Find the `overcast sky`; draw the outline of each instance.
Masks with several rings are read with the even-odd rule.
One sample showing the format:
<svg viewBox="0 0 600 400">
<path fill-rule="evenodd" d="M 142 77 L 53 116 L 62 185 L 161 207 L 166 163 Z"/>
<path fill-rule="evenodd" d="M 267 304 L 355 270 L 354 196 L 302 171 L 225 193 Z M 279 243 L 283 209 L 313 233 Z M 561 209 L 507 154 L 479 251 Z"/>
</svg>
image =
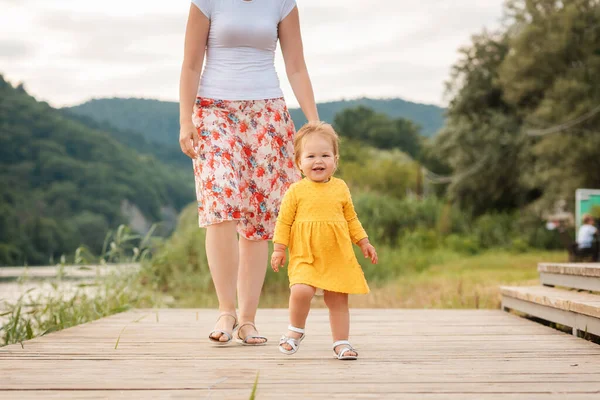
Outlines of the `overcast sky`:
<svg viewBox="0 0 600 400">
<path fill-rule="evenodd" d="M 189 7 L 189 0 L 113 0 L 93 1 L 71 0 L 0 0 L 0 73 L 14 84 L 24 82 L 27 90 L 37 98 L 57 107 L 82 103 L 92 98 L 113 97 L 140 97 L 177 101 L 179 72 L 182 59 L 184 31 Z M 448 78 L 451 65 L 457 60 L 459 47 L 470 43 L 470 35 L 500 26 L 503 0 L 298 0 L 306 59 L 318 102 L 361 97 L 398 97 L 417 102 L 445 105 L 444 82 Z M 276 65 L 289 106 L 297 105 L 285 76 L 282 56 L 278 50 Z"/>
</svg>

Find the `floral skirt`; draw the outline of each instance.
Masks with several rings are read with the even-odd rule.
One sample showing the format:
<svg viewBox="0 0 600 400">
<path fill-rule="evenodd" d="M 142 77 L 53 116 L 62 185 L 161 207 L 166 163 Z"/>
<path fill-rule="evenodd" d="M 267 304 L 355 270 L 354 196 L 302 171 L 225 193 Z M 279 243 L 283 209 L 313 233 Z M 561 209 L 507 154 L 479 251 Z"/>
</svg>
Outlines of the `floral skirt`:
<svg viewBox="0 0 600 400">
<path fill-rule="evenodd" d="M 238 233 L 250 240 L 272 240 L 276 220 L 283 195 L 291 184 L 300 179 L 300 174 L 294 164 L 294 152 L 293 141 L 295 129 L 283 98 L 239 101 L 219 100 L 197 97 L 193 112 L 193 121 L 199 134 L 198 156 L 193 162 L 198 205 L 199 225 L 204 227 L 225 221 L 238 220 Z"/>
</svg>

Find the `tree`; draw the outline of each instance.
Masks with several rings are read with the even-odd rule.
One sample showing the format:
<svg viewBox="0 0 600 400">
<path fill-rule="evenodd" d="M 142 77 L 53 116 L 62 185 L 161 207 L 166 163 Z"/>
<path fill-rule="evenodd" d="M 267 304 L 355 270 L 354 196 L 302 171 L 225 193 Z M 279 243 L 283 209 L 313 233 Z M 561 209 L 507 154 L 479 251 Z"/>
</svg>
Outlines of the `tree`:
<svg viewBox="0 0 600 400">
<path fill-rule="evenodd" d="M 514 28 L 509 40 L 511 50 L 499 68 L 499 82 L 504 88 L 506 100 L 524 121 L 523 132 L 534 138 L 532 155 L 535 159 L 535 169 L 528 179 L 536 185 L 545 189 L 540 206 L 548 207 L 558 199 L 573 200 L 575 190 L 581 187 L 600 188 L 600 129 L 600 112 L 593 114 L 594 110 L 600 110 L 600 13 L 600 0 L 551 1 L 547 0 L 512 0 L 507 7 Z"/>
<path fill-rule="evenodd" d="M 447 85 L 447 93 L 452 96 L 447 114 L 447 123 L 434 142 L 433 151 L 452 168 L 454 178 L 447 189 L 450 197 L 464 207 L 472 209 L 477 215 L 491 209 L 509 210 L 522 204 L 529 193 L 520 178 L 520 172 L 527 168 L 524 158 L 529 145 L 520 132 L 520 121 L 514 114 L 512 107 L 503 99 L 503 90 L 498 80 L 498 69 L 508 52 L 507 36 L 503 34 L 485 32 L 480 35 L 474 36 L 472 46 L 460 50 L 461 58 L 453 67 L 451 78 Z"/>
<path fill-rule="evenodd" d="M 532 203 L 546 209 L 559 199 L 573 200 L 576 187 L 600 187 L 600 135 L 597 128 L 600 123 L 600 8 L 599 0 L 510 0 L 506 4 L 507 24 L 503 31 L 474 36 L 471 46 L 461 50 L 461 57 L 454 67 L 446 90 L 451 98 L 446 126 L 433 144 L 437 156 L 448 163 L 457 177 L 448 188 L 449 194 L 464 205 L 470 205 L 479 213 L 492 209 L 509 209 Z M 482 165 L 475 173 L 471 170 L 478 162 Z M 470 179 L 463 179 L 466 172 L 470 172 Z"/>
<path fill-rule="evenodd" d="M 345 137 L 362 141 L 381 149 L 388 149 L 397 148 L 414 157 L 418 156 L 421 145 L 420 127 L 413 122 L 403 118 L 391 119 L 386 114 L 377 113 L 372 109 L 362 106 L 346 109 L 336 115 L 334 119 L 334 126 L 337 132 Z"/>
</svg>

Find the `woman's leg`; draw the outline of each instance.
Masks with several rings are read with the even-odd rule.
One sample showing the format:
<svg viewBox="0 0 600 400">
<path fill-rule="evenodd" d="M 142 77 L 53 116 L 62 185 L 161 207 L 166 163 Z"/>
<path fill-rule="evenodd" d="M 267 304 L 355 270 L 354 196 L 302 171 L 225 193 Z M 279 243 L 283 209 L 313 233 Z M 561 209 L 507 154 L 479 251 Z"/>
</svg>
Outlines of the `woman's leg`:
<svg viewBox="0 0 600 400">
<path fill-rule="evenodd" d="M 294 284 L 291 288 L 289 303 L 290 323 L 293 326 L 297 328 L 304 329 L 305 327 L 307 317 L 310 310 L 310 304 L 316 290 L 314 287 L 302 284 Z M 297 339 L 301 338 L 301 334 L 293 331 L 288 331 L 286 336 Z M 290 345 L 286 343 L 280 345 L 287 350 L 291 350 L 292 349 Z"/>
<path fill-rule="evenodd" d="M 206 251 L 208 262 L 219 303 L 219 311 L 236 315 L 236 290 L 239 256 L 238 257 L 237 234 L 236 227 L 238 221 L 228 221 L 208 226 L 206 236 Z M 215 328 L 219 330 L 231 331 L 232 327 L 234 323 L 233 318 L 224 317 L 219 319 Z M 227 341 L 227 337 L 219 333 L 214 333 L 213 338 L 223 341 Z"/>
<path fill-rule="evenodd" d="M 341 340 L 348 340 L 349 336 L 349 317 L 348 294 L 335 292 L 325 291 L 324 294 L 324 300 L 329 310 L 330 324 L 334 343 L 335 342 Z M 352 351 L 348 351 L 346 355 L 355 357 L 356 353 Z M 335 348 L 336 355 L 341 346 Z"/>
<path fill-rule="evenodd" d="M 268 259 L 268 242 L 264 240 L 249 240 L 240 235 L 239 244 L 239 265 L 237 286 L 240 316 L 240 324 L 247 322 L 254 322 L 261 292 L 265 277 Z M 239 336 L 244 338 L 248 335 L 253 335 L 258 334 L 252 326 L 246 325 L 239 331 Z M 265 339 L 249 339 L 247 343 L 263 343 Z"/>
</svg>

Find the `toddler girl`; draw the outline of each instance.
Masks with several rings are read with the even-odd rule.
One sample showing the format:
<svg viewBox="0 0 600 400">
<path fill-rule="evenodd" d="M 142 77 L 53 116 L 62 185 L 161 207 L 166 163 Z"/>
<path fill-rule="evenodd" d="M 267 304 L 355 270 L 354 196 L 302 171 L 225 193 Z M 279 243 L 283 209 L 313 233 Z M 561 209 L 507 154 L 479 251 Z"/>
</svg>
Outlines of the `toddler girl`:
<svg viewBox="0 0 600 400">
<path fill-rule="evenodd" d="M 276 273 L 285 262 L 287 246 L 290 256 L 288 268 L 291 292 L 289 301 L 290 323 L 287 334 L 280 339 L 279 350 L 285 354 L 294 354 L 305 336 L 304 328 L 311 300 L 318 288 L 324 291 L 324 300 L 329 310 L 335 357 L 341 360 L 356 360 L 358 354 L 348 341 L 349 323 L 348 294 L 367 294 L 369 290 L 362 269 L 353 252 L 352 243 L 356 243 L 361 248 L 363 255 L 376 265 L 378 259 L 375 249 L 370 243 L 354 209 L 349 189 L 343 180 L 333 177 L 338 161 L 338 137 L 331 125 L 321 122 L 309 122 L 297 132 L 294 142 L 296 164 L 305 178 L 289 187 L 283 198 L 276 225 L 274 239 L 274 250 L 271 260 L 272 268 Z"/>
</svg>

